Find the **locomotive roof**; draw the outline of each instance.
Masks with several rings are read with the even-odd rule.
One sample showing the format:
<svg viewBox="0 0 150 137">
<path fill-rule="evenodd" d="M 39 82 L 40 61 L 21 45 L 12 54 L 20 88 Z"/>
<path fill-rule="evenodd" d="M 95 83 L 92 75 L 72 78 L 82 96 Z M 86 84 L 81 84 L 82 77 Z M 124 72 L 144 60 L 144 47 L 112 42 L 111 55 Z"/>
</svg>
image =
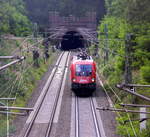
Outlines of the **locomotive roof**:
<svg viewBox="0 0 150 137">
<path fill-rule="evenodd" d="M 93 64 L 94 62 L 94 61 L 90 55 L 88 59 L 77 58 L 79 57 L 75 56 L 74 55 L 72 63 L 75 64 Z"/>
</svg>

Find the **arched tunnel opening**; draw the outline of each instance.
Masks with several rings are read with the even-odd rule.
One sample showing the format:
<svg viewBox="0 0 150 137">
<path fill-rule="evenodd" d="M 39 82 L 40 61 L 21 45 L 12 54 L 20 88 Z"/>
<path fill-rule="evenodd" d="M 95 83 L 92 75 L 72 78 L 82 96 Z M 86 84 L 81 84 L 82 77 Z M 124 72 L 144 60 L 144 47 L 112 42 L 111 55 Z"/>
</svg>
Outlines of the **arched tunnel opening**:
<svg viewBox="0 0 150 137">
<path fill-rule="evenodd" d="M 85 46 L 84 38 L 83 37 L 79 32 L 73 31 L 68 31 L 62 38 L 61 45 L 61 49 L 64 50 L 68 50 L 80 48 L 84 48 Z"/>
</svg>

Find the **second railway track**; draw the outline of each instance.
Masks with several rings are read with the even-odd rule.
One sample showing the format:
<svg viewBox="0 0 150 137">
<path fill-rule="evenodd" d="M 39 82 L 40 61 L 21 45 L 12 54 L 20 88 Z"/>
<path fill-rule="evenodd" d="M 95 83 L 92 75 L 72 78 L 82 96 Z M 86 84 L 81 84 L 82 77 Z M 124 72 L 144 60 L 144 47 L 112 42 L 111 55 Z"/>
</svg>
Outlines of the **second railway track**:
<svg viewBox="0 0 150 137">
<path fill-rule="evenodd" d="M 65 52 L 61 54 L 57 62 L 42 91 L 40 96 L 37 101 L 35 105 L 34 110 L 30 115 L 26 122 L 23 132 L 21 133 L 19 137 L 50 137 L 54 117 L 57 106 L 58 101 L 61 88 L 62 88 L 62 83 L 64 79 L 64 75 L 66 72 L 66 68 L 68 65 L 70 54 L 69 52 Z"/>
<path fill-rule="evenodd" d="M 76 96 L 75 97 L 75 137 L 106 137 L 102 122 L 101 117 L 100 119 L 100 114 L 96 112 L 96 109 L 97 105 L 96 101 L 94 97 L 84 98 L 80 98 Z"/>
</svg>

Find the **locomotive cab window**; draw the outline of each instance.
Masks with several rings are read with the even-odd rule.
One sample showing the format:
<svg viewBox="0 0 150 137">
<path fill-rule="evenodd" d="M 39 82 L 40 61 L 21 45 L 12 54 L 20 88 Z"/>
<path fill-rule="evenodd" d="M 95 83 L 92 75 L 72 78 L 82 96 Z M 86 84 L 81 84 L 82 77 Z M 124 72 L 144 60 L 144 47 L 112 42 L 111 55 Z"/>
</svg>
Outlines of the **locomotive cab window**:
<svg viewBox="0 0 150 137">
<path fill-rule="evenodd" d="M 83 65 L 77 64 L 76 67 L 76 76 L 90 76 L 92 73 L 92 65 Z"/>
</svg>

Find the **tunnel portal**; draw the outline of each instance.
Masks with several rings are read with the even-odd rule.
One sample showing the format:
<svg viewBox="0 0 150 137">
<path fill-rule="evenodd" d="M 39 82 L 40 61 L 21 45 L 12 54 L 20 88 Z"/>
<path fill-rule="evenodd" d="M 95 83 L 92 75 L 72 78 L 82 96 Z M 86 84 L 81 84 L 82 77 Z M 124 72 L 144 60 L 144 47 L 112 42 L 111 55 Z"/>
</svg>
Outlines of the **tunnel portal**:
<svg viewBox="0 0 150 137">
<path fill-rule="evenodd" d="M 67 50 L 80 48 L 84 48 L 85 44 L 84 46 L 84 39 L 82 35 L 79 34 L 81 33 L 74 31 L 70 31 L 66 33 L 62 38 L 61 45 L 61 49 L 63 50 Z"/>
</svg>

